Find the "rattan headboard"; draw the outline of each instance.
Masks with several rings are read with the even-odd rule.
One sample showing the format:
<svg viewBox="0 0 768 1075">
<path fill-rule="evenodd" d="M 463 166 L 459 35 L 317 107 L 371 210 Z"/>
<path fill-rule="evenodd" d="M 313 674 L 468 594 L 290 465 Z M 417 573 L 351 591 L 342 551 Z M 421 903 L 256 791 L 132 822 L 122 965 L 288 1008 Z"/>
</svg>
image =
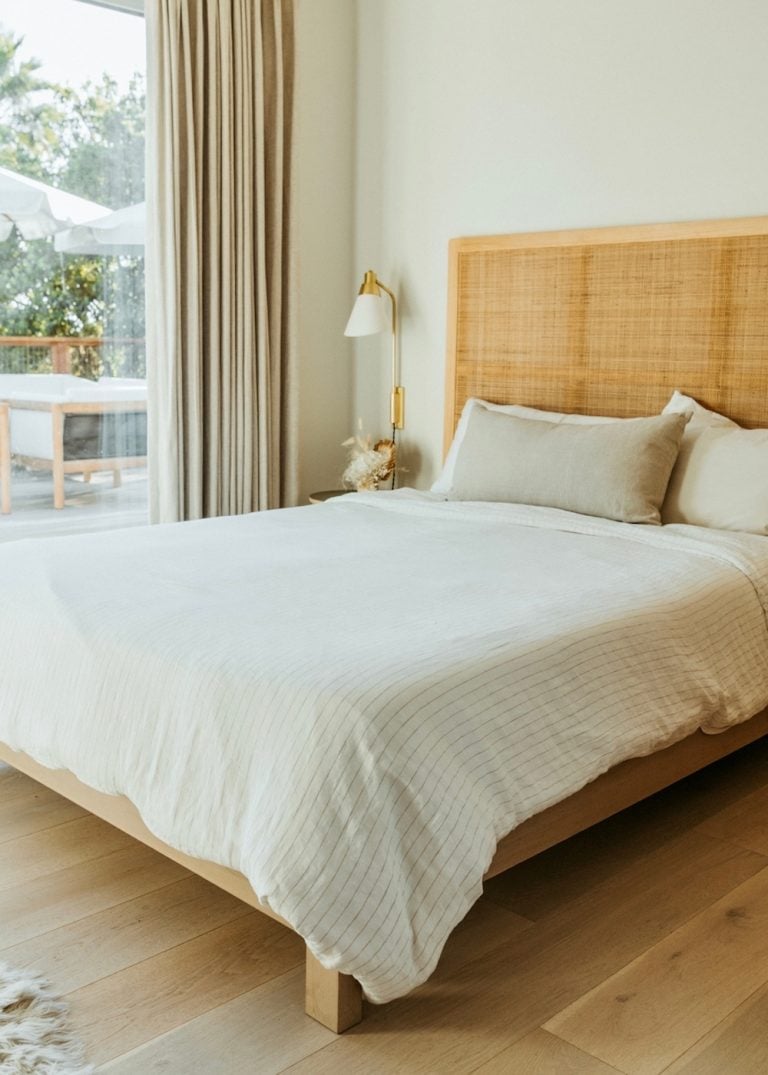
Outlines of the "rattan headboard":
<svg viewBox="0 0 768 1075">
<path fill-rule="evenodd" d="M 514 402 L 554 410 L 626 416 L 658 413 L 675 387 L 746 426 L 768 426 L 768 216 L 728 220 L 455 239 L 450 243 L 447 379 L 445 426 L 447 447 L 465 399 L 475 396 L 502 403 Z"/>
</svg>

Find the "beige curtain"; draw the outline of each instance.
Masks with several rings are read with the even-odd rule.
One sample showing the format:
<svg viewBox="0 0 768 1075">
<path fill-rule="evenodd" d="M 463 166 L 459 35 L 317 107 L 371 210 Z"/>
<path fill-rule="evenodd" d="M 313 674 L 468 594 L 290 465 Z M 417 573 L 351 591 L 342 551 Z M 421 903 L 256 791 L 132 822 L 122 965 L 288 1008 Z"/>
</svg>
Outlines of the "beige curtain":
<svg viewBox="0 0 768 1075">
<path fill-rule="evenodd" d="M 148 44 L 148 152 L 147 331 L 150 410 L 150 458 L 151 516 L 155 522 L 246 512 L 295 502 L 296 463 L 290 287 L 289 224 L 290 152 L 293 70 L 293 16 L 291 0 L 154 0 L 146 5 Z"/>
</svg>

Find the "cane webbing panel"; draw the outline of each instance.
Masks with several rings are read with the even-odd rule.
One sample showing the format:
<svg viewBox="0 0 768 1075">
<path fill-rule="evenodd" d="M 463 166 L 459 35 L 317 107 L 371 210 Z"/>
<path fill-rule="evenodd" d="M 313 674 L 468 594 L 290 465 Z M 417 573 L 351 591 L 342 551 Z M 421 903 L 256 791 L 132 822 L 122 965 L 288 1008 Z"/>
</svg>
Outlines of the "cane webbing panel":
<svg viewBox="0 0 768 1075">
<path fill-rule="evenodd" d="M 595 230 L 567 233 L 547 233 L 454 240 L 451 245 L 446 433 L 450 435 L 466 398 L 476 396 L 500 403 L 519 403 L 546 409 L 625 417 L 658 413 L 675 387 L 746 426 L 768 426 L 768 221 L 767 217 L 693 224 Z"/>
</svg>

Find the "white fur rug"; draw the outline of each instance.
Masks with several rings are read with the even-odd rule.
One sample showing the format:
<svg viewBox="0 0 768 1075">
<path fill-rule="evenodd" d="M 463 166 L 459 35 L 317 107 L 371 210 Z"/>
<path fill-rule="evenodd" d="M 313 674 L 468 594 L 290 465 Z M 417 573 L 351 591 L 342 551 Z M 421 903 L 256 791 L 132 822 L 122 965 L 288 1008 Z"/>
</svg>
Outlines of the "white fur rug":
<svg viewBox="0 0 768 1075">
<path fill-rule="evenodd" d="M 87 1075 L 93 1071 L 92 1067 L 84 1064 L 82 1045 L 70 1030 L 67 1021 L 68 1009 L 65 1003 L 51 991 L 50 986 L 44 979 L 0 963 L 0 1075 Z"/>
</svg>

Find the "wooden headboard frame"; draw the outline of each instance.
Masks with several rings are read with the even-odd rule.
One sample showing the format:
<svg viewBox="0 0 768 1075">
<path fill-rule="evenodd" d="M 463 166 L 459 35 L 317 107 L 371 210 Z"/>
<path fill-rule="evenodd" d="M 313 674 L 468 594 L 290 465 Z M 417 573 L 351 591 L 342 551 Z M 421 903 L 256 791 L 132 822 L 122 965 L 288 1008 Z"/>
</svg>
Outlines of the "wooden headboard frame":
<svg viewBox="0 0 768 1075">
<path fill-rule="evenodd" d="M 471 396 L 556 410 L 625 417 L 658 413 L 676 387 L 745 426 L 768 426 L 768 216 L 738 219 L 548 232 L 454 239 L 450 244 L 445 442 L 447 449 L 464 402 Z"/>
</svg>

